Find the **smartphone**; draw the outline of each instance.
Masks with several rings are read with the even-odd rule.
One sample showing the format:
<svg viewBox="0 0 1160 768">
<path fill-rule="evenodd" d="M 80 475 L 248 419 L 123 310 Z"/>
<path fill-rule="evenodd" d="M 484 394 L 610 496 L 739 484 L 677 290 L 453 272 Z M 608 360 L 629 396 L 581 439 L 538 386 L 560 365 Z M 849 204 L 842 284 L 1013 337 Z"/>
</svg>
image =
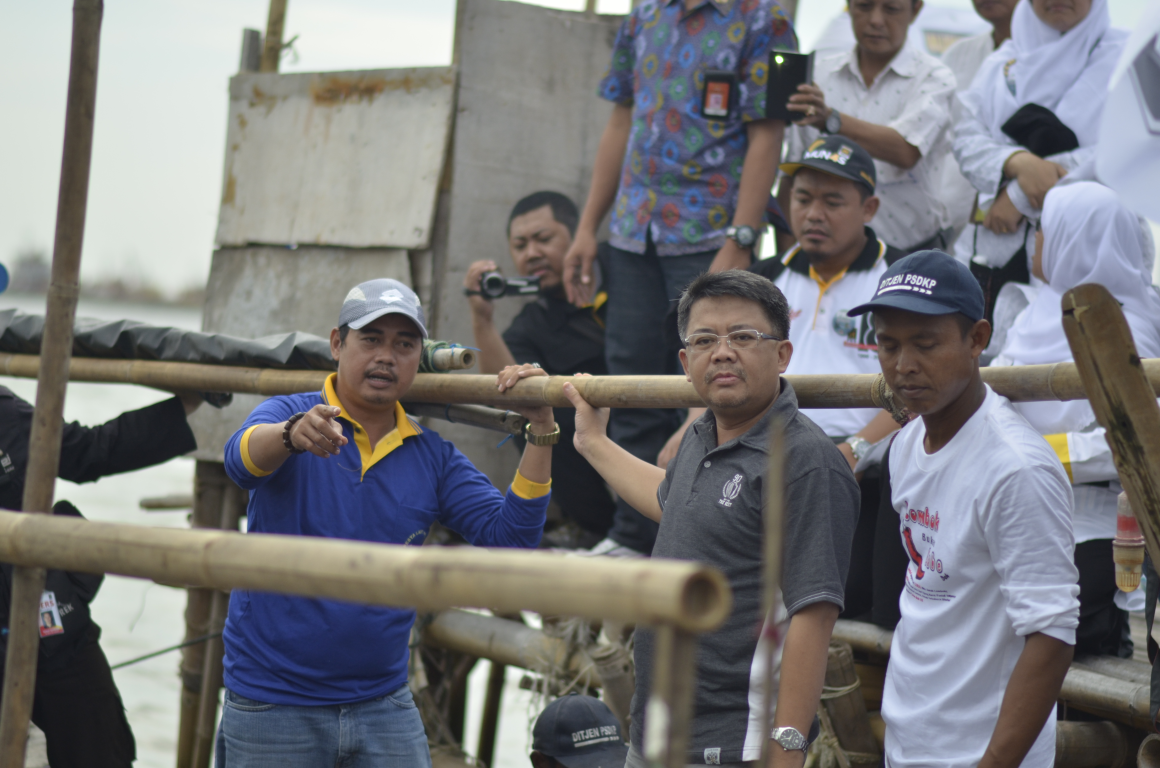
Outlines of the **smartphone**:
<svg viewBox="0 0 1160 768">
<path fill-rule="evenodd" d="M 772 49 L 769 55 L 769 74 L 767 82 L 766 117 L 770 119 L 780 119 L 791 123 L 802 119 L 805 113 L 790 111 L 787 107 L 790 96 L 796 94 L 798 86 L 813 82 L 814 53 L 804 54 Z"/>
</svg>

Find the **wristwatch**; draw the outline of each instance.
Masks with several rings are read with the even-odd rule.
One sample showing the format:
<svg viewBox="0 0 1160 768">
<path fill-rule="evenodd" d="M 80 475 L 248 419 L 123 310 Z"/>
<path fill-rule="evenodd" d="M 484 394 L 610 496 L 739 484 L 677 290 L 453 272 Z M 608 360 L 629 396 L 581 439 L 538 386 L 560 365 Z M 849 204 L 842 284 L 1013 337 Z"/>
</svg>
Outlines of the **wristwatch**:
<svg viewBox="0 0 1160 768">
<path fill-rule="evenodd" d="M 841 126 L 841 116 L 838 110 L 831 108 L 831 112 L 827 118 L 824 127 L 824 132 L 831 134 L 836 134 L 840 132 Z"/>
<path fill-rule="evenodd" d="M 561 431 L 558 423 L 554 423 L 554 430 L 548 434 L 539 435 L 534 433 L 530 430 L 531 424 L 529 421 L 524 427 L 523 431 L 525 439 L 532 445 L 539 446 L 551 446 L 556 444 L 560 441 Z"/>
<path fill-rule="evenodd" d="M 807 751 L 809 744 L 805 736 L 795 728 L 787 726 L 775 728 L 772 732 L 772 739 L 782 747 L 786 751 Z"/>
<path fill-rule="evenodd" d="M 860 461 L 871 449 L 872 445 L 869 441 L 857 435 L 854 435 L 847 438 L 844 442 L 849 445 L 856 461 Z"/>
<path fill-rule="evenodd" d="M 734 240 L 741 248 L 751 250 L 757 242 L 757 232 L 754 228 L 747 225 L 740 226 L 730 226 L 725 229 L 725 236 L 730 239 Z"/>
</svg>

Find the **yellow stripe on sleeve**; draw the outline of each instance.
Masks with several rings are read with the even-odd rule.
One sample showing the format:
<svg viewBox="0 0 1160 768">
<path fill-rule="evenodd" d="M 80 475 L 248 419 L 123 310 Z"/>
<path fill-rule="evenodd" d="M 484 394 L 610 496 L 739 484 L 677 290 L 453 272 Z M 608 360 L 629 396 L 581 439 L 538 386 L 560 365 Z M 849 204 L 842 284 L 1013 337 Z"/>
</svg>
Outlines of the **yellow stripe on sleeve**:
<svg viewBox="0 0 1160 768">
<path fill-rule="evenodd" d="M 252 461 L 249 450 L 249 440 L 252 433 L 259 425 L 253 425 L 244 432 L 240 441 L 240 454 L 245 467 L 254 477 L 265 477 L 272 472 L 263 470 Z"/>
<path fill-rule="evenodd" d="M 1059 433 L 1045 436 L 1045 439 L 1052 448 L 1063 465 L 1070 481 L 1074 482 L 1074 479 L 1071 464 L 1068 443 L 1068 437 L 1066 433 Z"/>
<path fill-rule="evenodd" d="M 521 498 L 530 500 L 542 497 L 548 494 L 551 488 L 551 481 L 543 484 L 534 482 L 527 479 L 517 470 L 511 486 L 511 491 Z"/>
</svg>

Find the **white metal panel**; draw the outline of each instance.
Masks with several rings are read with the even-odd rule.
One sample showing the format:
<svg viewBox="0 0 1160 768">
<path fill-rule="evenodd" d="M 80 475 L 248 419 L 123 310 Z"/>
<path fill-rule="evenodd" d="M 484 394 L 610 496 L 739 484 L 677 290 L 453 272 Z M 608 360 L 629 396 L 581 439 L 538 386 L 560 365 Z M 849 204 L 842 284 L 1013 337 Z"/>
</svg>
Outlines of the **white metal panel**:
<svg viewBox="0 0 1160 768">
<path fill-rule="evenodd" d="M 414 68 L 406 69 L 304 74 L 240 73 L 230 81 L 230 110 L 217 241 L 218 246 L 242 246 L 253 243 L 420 249 L 428 246 L 450 127 L 455 81 L 452 68 Z"/>
</svg>

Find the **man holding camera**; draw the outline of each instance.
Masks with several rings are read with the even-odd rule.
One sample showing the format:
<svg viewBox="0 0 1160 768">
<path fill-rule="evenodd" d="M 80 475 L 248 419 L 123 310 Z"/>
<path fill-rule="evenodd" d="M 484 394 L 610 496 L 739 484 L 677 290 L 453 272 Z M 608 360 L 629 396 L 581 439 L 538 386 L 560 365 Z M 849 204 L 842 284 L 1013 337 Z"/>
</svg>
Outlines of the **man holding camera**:
<svg viewBox="0 0 1160 768">
<path fill-rule="evenodd" d="M 603 314 L 606 294 L 598 291 L 592 303 L 581 307 L 572 306 L 564 297 L 562 277 L 563 257 L 571 245 L 579 214 L 572 200 L 558 192 L 540 191 L 519 199 L 508 217 L 508 248 L 519 278 L 504 280 L 495 261 L 480 260 L 469 266 L 464 284 L 472 314 L 473 331 L 481 373 L 497 373 L 510 365 L 536 363 L 551 375 L 605 374 Z M 601 477 L 573 447 L 574 408 L 555 408 L 555 419 L 561 430 L 561 440 L 555 449 L 553 475 L 555 499 L 564 517 L 580 529 L 570 531 L 567 523 L 545 534 L 545 542 L 558 546 L 589 547 L 601 540 L 611 525 L 616 506 Z M 501 334 L 494 323 L 494 300 L 507 295 L 521 295 L 527 290 L 536 296 Z M 496 290 L 481 282 L 490 276 Z M 498 293 L 505 283 L 510 287 Z"/>
</svg>

